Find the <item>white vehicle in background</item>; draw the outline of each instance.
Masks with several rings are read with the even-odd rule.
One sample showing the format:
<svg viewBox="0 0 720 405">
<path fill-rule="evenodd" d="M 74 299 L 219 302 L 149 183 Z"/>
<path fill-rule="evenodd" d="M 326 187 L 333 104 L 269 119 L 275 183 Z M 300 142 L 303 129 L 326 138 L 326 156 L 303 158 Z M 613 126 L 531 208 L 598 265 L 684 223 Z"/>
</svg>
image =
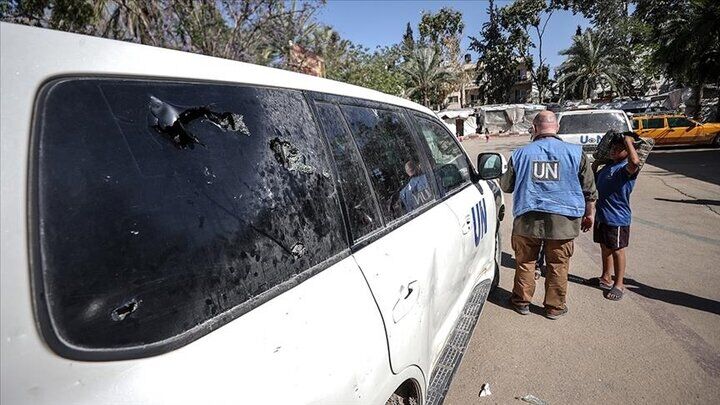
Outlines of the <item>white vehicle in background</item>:
<svg viewBox="0 0 720 405">
<path fill-rule="evenodd" d="M 558 137 L 564 141 L 570 143 L 582 145 L 584 150 L 588 152 L 594 151 L 604 134 L 611 129 L 620 132 L 625 132 L 632 131 L 632 125 L 627 115 L 622 110 L 600 109 L 591 109 L 589 110 L 577 110 L 565 111 L 558 113 L 559 126 Z"/>
<path fill-rule="evenodd" d="M 430 110 L 418 104 L 372 90 L 297 73 L 176 51 L 0 22 L 0 117 L 1 172 L 0 329 L 2 404 L 329 404 L 442 403 L 491 287 L 497 284 L 500 254 L 498 222 L 504 211 L 501 193 L 494 180 L 503 173 L 501 155 L 480 153 L 476 170 L 455 137 Z"/>
</svg>

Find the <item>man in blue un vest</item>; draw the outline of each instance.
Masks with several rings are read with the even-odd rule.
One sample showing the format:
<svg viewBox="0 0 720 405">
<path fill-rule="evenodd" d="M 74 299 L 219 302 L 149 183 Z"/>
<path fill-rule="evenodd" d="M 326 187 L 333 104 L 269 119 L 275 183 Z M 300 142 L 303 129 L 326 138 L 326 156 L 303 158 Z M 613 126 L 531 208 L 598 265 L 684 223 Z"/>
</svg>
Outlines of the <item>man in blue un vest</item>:
<svg viewBox="0 0 720 405">
<path fill-rule="evenodd" d="M 513 211 L 514 219 L 511 243 L 516 257 L 516 268 L 511 305 L 518 313 L 525 315 L 530 314 L 529 307 L 535 288 L 535 265 L 541 245 L 545 243 L 546 264 L 545 295 L 544 305 L 548 319 L 557 319 L 567 313 L 566 299 L 570 258 L 573 253 L 573 240 L 578 236 L 581 229 L 585 232 L 592 228 L 594 209 L 597 193 L 591 167 L 580 145 L 565 143 L 556 136 L 559 128 L 555 114 L 550 111 L 541 111 L 533 121 L 534 140 L 528 145 L 514 151 L 508 164 L 508 169 L 499 182 L 504 192 L 513 193 Z"/>
</svg>

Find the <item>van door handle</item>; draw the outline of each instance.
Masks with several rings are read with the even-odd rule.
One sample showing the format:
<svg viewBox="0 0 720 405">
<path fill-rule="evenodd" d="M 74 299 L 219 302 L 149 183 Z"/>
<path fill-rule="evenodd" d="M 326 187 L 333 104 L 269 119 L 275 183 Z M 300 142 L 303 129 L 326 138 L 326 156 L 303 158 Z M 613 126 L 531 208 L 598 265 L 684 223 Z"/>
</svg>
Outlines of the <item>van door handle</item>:
<svg viewBox="0 0 720 405">
<path fill-rule="evenodd" d="M 398 323 L 402 319 L 409 313 L 417 302 L 419 295 L 419 290 L 417 280 L 407 283 L 407 286 L 403 285 L 400 289 L 400 296 L 393 309 L 392 314 L 394 323 Z"/>
</svg>

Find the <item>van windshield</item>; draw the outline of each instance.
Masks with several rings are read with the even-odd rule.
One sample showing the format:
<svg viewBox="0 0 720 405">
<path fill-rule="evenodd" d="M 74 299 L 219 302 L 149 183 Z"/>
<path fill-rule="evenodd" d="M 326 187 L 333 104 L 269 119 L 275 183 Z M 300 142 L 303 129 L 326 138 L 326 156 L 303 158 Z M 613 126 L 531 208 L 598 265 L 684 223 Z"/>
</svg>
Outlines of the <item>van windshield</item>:
<svg viewBox="0 0 720 405">
<path fill-rule="evenodd" d="M 629 131 L 625 116 L 621 113 L 613 113 L 610 112 L 606 113 L 581 114 L 565 115 L 560 118 L 560 127 L 558 134 L 604 133 L 610 130 L 621 132 Z"/>
</svg>

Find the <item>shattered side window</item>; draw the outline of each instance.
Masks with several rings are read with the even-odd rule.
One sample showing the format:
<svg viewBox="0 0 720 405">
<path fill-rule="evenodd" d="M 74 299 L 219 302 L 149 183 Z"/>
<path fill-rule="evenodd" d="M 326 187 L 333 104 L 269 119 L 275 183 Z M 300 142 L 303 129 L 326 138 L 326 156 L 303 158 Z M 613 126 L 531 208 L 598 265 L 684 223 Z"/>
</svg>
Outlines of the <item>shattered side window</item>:
<svg viewBox="0 0 720 405">
<path fill-rule="evenodd" d="M 426 143 L 430 152 L 431 158 L 431 164 L 441 190 L 442 196 L 470 182 L 470 174 L 468 161 L 465 155 L 446 130 L 436 123 L 423 118 L 418 118 L 417 121 L 422 134 L 422 138 Z"/>
<path fill-rule="evenodd" d="M 239 313 L 246 312 L 261 295 L 347 248 L 329 157 L 302 92 L 229 85 L 110 79 L 63 79 L 50 83 L 39 100 L 37 157 L 38 250 L 42 284 L 38 303 L 46 308 L 55 335 L 68 346 L 83 349 L 130 349 L 168 341 L 213 319 L 214 324 L 202 329 L 208 331 L 229 320 L 228 311 L 240 307 Z"/>
<path fill-rule="evenodd" d="M 363 164 L 353 140 L 346 127 L 341 111 L 336 105 L 320 102 L 316 102 L 319 120 L 329 140 L 340 179 L 340 184 L 348 211 L 352 235 L 355 240 L 377 229 L 382 225 L 375 205 L 373 196 L 363 168 Z"/>
<path fill-rule="evenodd" d="M 433 195 L 427 174 L 420 162 L 417 149 L 408 126 L 399 114 L 388 110 L 342 105 L 342 110 L 347 120 L 368 171 L 385 219 L 391 221 L 411 212 L 433 200 Z"/>
</svg>

